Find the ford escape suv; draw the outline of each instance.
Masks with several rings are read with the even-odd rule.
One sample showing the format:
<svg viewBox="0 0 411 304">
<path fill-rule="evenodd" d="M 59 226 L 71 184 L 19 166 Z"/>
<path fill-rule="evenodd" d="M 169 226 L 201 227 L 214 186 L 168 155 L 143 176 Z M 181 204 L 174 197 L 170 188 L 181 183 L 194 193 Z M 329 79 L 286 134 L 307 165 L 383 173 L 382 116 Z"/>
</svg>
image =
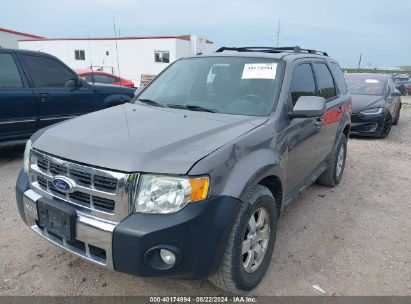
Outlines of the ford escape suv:
<svg viewBox="0 0 411 304">
<path fill-rule="evenodd" d="M 58 246 L 86 260 L 108 268 L 138 276 L 162 276 L 190 279 L 208 278 L 215 285 L 230 292 L 243 293 L 255 287 L 263 277 L 271 259 L 275 242 L 278 218 L 282 209 L 315 181 L 327 186 L 336 186 L 342 178 L 347 151 L 347 140 L 350 129 L 351 99 L 338 63 L 323 52 L 298 48 L 222 48 L 213 54 L 180 59 L 167 68 L 129 103 L 79 117 L 39 131 L 27 142 L 23 168 L 17 180 L 17 204 L 22 219 L 36 233 Z"/>
</svg>

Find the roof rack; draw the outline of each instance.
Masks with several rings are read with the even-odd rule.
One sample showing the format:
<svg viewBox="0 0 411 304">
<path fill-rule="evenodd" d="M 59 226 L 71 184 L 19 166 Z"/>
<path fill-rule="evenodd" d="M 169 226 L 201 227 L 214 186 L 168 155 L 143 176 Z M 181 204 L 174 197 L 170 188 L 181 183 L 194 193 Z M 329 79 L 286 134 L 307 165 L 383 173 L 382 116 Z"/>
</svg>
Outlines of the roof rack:
<svg viewBox="0 0 411 304">
<path fill-rule="evenodd" d="M 217 50 L 216 53 L 227 51 L 246 52 L 255 52 L 276 53 L 288 52 L 291 53 L 304 53 L 320 55 L 327 56 L 328 58 L 328 53 L 311 49 L 302 49 L 302 48 L 298 46 L 293 46 L 295 47 L 222 47 Z"/>
</svg>

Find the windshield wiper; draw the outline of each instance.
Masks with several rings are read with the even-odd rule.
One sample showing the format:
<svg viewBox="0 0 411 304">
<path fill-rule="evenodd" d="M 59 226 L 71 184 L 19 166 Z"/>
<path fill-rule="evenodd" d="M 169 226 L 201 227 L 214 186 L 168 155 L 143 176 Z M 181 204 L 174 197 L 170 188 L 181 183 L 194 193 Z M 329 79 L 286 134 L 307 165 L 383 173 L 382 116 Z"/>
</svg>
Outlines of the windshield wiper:
<svg viewBox="0 0 411 304">
<path fill-rule="evenodd" d="M 199 111 L 215 113 L 217 112 L 217 110 L 195 105 L 185 105 L 171 104 L 167 104 L 168 107 L 173 108 L 184 109 L 192 111 Z"/>
<path fill-rule="evenodd" d="M 164 105 L 160 103 L 150 99 L 144 99 L 144 98 L 142 99 L 138 98 L 137 100 L 143 103 L 159 107 L 164 107 Z"/>
</svg>

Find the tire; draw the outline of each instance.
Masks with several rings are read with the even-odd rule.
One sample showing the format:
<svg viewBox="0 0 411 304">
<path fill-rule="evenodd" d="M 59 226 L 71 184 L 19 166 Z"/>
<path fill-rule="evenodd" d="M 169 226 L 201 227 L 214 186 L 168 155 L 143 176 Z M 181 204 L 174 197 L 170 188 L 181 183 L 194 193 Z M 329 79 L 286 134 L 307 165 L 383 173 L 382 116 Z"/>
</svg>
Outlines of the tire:
<svg viewBox="0 0 411 304">
<path fill-rule="evenodd" d="M 383 139 L 385 138 L 390 134 L 392 127 L 393 123 L 393 119 L 391 114 L 388 112 L 385 118 L 382 128 L 381 133 L 376 137 L 379 138 Z"/>
<path fill-rule="evenodd" d="M 221 264 L 217 272 L 208 278 L 211 283 L 222 290 L 237 294 L 244 294 L 257 286 L 264 276 L 271 259 L 275 243 L 278 217 L 275 199 L 269 189 L 261 185 L 257 185 L 249 194 L 236 219 L 231 232 L 223 255 Z M 267 237 L 262 241 L 258 241 L 258 234 L 255 234 L 255 238 L 250 237 L 251 233 L 249 223 L 253 215 L 256 229 Z M 259 231 L 259 219 L 262 218 L 259 212 L 264 212 L 269 221 L 264 223 Z M 244 244 L 252 244 L 254 241 L 254 245 L 248 246 L 250 250 L 243 254 L 243 247 L 247 248 Z M 259 260 L 259 263 L 254 264 L 250 262 L 252 257 L 256 257 L 255 261 Z M 255 252 L 260 252 L 260 260 L 258 256 Z M 253 251 L 253 246 L 259 250 Z M 265 246 L 265 253 L 261 253 Z M 269 226 L 268 237 L 266 234 Z M 246 265 L 248 266 L 246 271 Z"/>
<path fill-rule="evenodd" d="M 394 125 L 398 125 L 400 116 L 401 108 L 401 103 L 398 108 L 398 110 L 396 114 L 395 118 L 392 124 Z"/>
<path fill-rule="evenodd" d="M 330 160 L 329 165 L 326 171 L 318 178 L 317 182 L 325 186 L 333 187 L 339 184 L 342 178 L 345 166 L 347 151 L 347 139 L 344 133 L 342 133 L 340 138 L 335 150 Z"/>
</svg>

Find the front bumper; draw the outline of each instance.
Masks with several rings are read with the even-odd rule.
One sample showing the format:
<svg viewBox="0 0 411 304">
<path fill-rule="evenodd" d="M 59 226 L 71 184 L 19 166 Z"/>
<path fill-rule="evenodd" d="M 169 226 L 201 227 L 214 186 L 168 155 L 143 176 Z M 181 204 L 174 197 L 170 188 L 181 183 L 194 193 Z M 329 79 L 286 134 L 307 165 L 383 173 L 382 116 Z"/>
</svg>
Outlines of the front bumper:
<svg viewBox="0 0 411 304">
<path fill-rule="evenodd" d="M 215 272 L 220 264 L 224 248 L 241 204 L 239 200 L 229 197 L 222 196 L 189 205 L 179 212 L 167 215 L 143 214 L 132 214 L 122 222 L 112 222 L 80 213 L 77 209 L 76 236 L 75 241 L 68 241 L 50 233 L 45 229 L 40 228 L 37 224 L 38 219 L 36 201 L 43 197 L 29 188 L 28 177 L 22 170 L 19 176 L 16 188 L 16 196 L 18 209 L 23 220 L 32 230 L 54 244 L 81 258 L 107 268 L 139 276 L 163 276 L 193 279 L 203 279 Z M 176 255 L 176 263 L 170 267 L 164 264 L 159 257 L 159 250 L 163 248 L 173 251 Z M 64 204 L 63 200 L 57 202 Z"/>
<path fill-rule="evenodd" d="M 371 136 L 378 136 L 382 132 L 386 114 L 388 112 L 384 111 L 382 114 L 376 115 L 363 115 L 360 113 L 352 113 L 351 118 L 351 130 L 350 135 Z"/>
</svg>

